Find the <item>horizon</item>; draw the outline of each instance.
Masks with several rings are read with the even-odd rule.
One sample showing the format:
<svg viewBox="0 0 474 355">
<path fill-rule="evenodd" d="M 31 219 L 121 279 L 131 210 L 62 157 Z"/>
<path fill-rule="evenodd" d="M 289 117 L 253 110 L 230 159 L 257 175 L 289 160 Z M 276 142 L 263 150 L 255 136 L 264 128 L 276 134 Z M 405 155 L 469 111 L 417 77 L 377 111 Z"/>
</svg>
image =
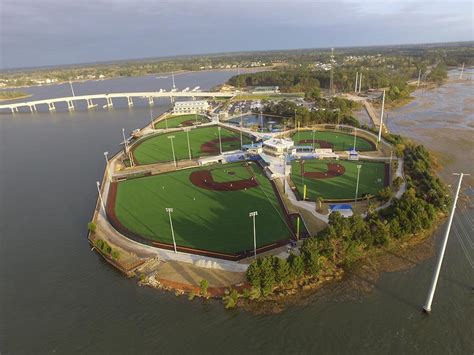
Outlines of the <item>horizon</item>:
<svg viewBox="0 0 474 355">
<path fill-rule="evenodd" d="M 380 2 L 369 0 L 362 1 L 340 0 L 333 2 L 300 0 L 292 1 L 269 1 L 253 4 L 247 0 L 237 3 L 231 3 L 227 0 L 167 1 L 157 4 L 148 0 L 132 3 L 122 0 L 101 0 L 94 3 L 83 4 L 72 1 L 46 0 L 40 4 L 27 0 L 4 0 L 1 12 L 1 48 L 0 67 L 2 71 L 8 70 L 77 65 L 157 58 L 212 55 L 227 53 L 240 53 L 313 49 L 434 44 L 438 43 L 469 42 L 473 40 L 473 12 L 466 9 L 472 8 L 472 3 L 468 1 L 445 2 L 441 1 L 429 2 L 414 0 Z"/>
<path fill-rule="evenodd" d="M 67 63 L 39 66 L 22 67 L 0 68 L 0 72 L 18 71 L 27 70 L 40 70 L 45 69 L 58 68 L 90 66 L 104 64 L 133 62 L 150 61 L 158 61 L 170 59 L 174 59 L 210 56 L 215 57 L 219 57 L 222 55 L 235 54 L 250 55 L 254 53 L 286 52 L 295 51 L 329 50 L 332 48 L 335 50 L 360 49 L 403 47 L 434 46 L 461 44 L 469 44 L 474 45 L 474 40 L 468 40 L 466 41 L 436 42 L 415 43 L 417 42 L 409 43 L 384 44 L 341 46 L 341 47 L 320 47 L 290 48 L 286 49 L 276 48 L 263 50 L 259 49 L 247 51 L 212 52 L 202 53 L 174 55 L 147 57 L 133 57 L 121 59 L 109 59 L 98 61 Z"/>
</svg>

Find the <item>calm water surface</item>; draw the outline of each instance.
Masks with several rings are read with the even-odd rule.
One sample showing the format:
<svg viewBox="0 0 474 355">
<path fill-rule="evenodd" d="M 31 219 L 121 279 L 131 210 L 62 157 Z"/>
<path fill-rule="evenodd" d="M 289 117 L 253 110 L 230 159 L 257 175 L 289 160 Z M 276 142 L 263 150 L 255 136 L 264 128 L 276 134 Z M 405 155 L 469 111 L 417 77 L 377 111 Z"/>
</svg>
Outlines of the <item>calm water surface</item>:
<svg viewBox="0 0 474 355">
<path fill-rule="evenodd" d="M 420 314 L 435 263 L 433 257 L 409 270 L 382 274 L 371 293 L 361 294 L 353 292 L 342 284 L 335 285 L 313 295 L 304 306 L 292 306 L 277 315 L 255 315 L 242 310 L 226 311 L 219 302 L 188 301 L 183 297 L 137 286 L 135 281 L 124 278 L 90 250 L 86 238 L 86 224 L 90 220 L 96 199 L 95 181 L 101 178 L 104 167 L 103 151 L 117 151 L 122 127 L 129 131 L 147 124 L 150 111 L 143 101 L 132 110 L 118 107 L 108 110 L 66 112 L 7 115 L 0 116 L 0 354 L 43 353 L 228 353 L 256 352 L 261 353 L 382 353 L 471 354 L 474 350 L 474 295 L 470 288 L 474 285 L 473 273 L 457 237 L 450 240 L 431 316 Z M 146 77 L 75 84 L 76 93 L 170 88 L 169 80 Z M 229 72 L 187 74 L 176 77 L 178 87 L 197 86 L 207 88 L 220 83 L 235 73 Z M 27 89 L 35 98 L 68 95 L 68 84 L 49 87 Z M 168 103 L 164 100 L 152 109 L 155 115 L 167 109 Z M 471 214 L 462 217 L 458 233 L 474 218 Z M 467 244 L 468 251 L 474 256 L 472 244 Z M 437 234 L 438 241 L 443 228 Z"/>
</svg>

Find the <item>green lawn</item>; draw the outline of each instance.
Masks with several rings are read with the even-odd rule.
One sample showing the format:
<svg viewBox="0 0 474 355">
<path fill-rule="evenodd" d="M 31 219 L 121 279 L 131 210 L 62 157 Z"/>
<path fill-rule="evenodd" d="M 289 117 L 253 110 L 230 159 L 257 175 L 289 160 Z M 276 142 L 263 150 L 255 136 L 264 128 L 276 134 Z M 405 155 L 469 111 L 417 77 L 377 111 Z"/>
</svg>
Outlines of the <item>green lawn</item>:
<svg viewBox="0 0 474 355">
<path fill-rule="evenodd" d="M 205 122 L 209 122 L 209 120 L 206 116 L 200 115 L 190 114 L 185 115 L 170 116 L 165 119 L 160 121 L 155 124 L 155 129 L 176 128 L 181 126 L 183 122 L 188 121 L 192 121 L 192 124 L 195 125 L 197 120 L 197 124 L 203 123 Z"/>
<path fill-rule="evenodd" d="M 238 191 L 211 191 L 194 186 L 189 180 L 189 176 L 192 171 L 206 169 L 211 170 L 217 181 L 233 181 L 250 177 L 249 172 L 239 163 L 232 164 L 218 165 L 184 170 L 120 182 L 118 186 L 115 210 L 117 217 L 129 230 L 149 239 L 172 244 L 169 220 L 165 208 L 170 207 L 175 208 L 172 217 L 177 245 L 225 253 L 235 253 L 240 251 L 253 249 L 253 227 L 249 212 L 258 211 L 256 219 L 257 246 L 261 246 L 277 241 L 289 238 L 291 234 L 285 222 L 283 212 L 279 205 L 270 182 L 259 167 L 253 162 L 251 166 L 261 186 Z M 235 175 L 228 174 L 229 171 L 235 171 Z"/>
<path fill-rule="evenodd" d="M 300 161 L 294 160 L 292 164 L 291 178 L 297 189 L 300 196 L 303 196 L 303 185 L 307 184 L 307 198 L 313 202 L 319 197 L 326 199 L 354 199 L 355 195 L 357 176 L 357 164 L 362 165 L 360 173 L 358 197 L 359 198 L 366 194 L 377 194 L 384 186 L 384 182 L 385 170 L 384 163 L 380 162 L 357 161 L 337 160 L 305 160 L 305 165 L 304 169 L 306 172 L 315 171 L 326 172 L 328 163 L 336 163 L 344 166 L 345 172 L 343 175 L 331 178 L 319 179 L 304 177 L 301 174 Z"/>
<path fill-rule="evenodd" d="M 352 149 L 354 145 L 354 136 L 350 134 L 340 132 L 322 131 L 316 131 L 314 134 L 314 141 L 320 140 L 330 142 L 334 146 L 333 151 L 344 151 Z M 301 131 L 295 133 L 292 137 L 296 145 L 311 145 L 312 143 L 313 135 L 312 131 Z M 375 145 L 370 143 L 367 139 L 360 137 L 356 137 L 356 151 L 375 151 Z M 308 140 L 312 141 L 308 143 L 300 142 L 301 140 Z M 315 141 L 315 148 L 320 148 L 319 144 Z"/>
<path fill-rule="evenodd" d="M 156 135 L 141 142 L 133 148 L 132 152 L 136 163 L 140 165 L 171 161 L 173 160 L 171 142 L 168 136 L 174 136 L 173 141 L 176 158 L 178 160 L 189 159 L 189 156 L 186 132 L 182 131 L 178 131 L 165 134 Z M 192 129 L 189 133 L 189 137 L 191 153 L 192 158 L 209 155 L 219 155 L 218 130 L 217 126 L 204 127 Z M 228 151 L 240 149 L 240 134 L 235 132 L 221 127 L 222 151 Z M 210 152 L 202 151 L 201 145 L 212 140 L 216 140 L 217 152 Z M 243 143 L 247 144 L 251 143 L 251 139 L 243 135 Z M 233 136 L 236 140 L 225 142 L 225 139 Z"/>
</svg>

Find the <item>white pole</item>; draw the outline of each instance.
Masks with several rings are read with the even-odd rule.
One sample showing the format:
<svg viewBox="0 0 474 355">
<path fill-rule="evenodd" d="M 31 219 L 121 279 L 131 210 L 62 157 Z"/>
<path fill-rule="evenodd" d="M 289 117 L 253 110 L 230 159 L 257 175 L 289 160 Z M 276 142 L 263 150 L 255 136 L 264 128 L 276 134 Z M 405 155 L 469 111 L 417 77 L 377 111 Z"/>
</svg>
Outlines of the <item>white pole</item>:
<svg viewBox="0 0 474 355">
<path fill-rule="evenodd" d="M 384 108 L 385 100 L 385 90 L 383 90 L 382 103 L 381 113 L 380 120 L 380 124 L 378 136 L 378 142 L 382 141 L 381 140 L 382 131 L 383 123 Z"/>
<path fill-rule="evenodd" d="M 222 156 L 222 150 L 221 135 L 221 128 L 220 126 L 216 127 L 218 128 L 219 144 L 220 148 L 220 153 Z"/>
<path fill-rule="evenodd" d="M 173 208 L 166 208 L 166 212 L 168 212 L 169 216 L 170 225 L 172 236 L 174 248 L 174 252 L 177 253 L 177 249 L 176 244 L 174 232 L 172 221 L 171 214 L 172 211 L 173 213 Z"/>
<path fill-rule="evenodd" d="M 70 83 L 70 87 L 72 92 L 72 95 L 74 98 L 75 94 L 71 80 L 68 82 Z"/>
<path fill-rule="evenodd" d="M 357 128 L 355 128 L 354 135 L 354 137 L 353 150 L 356 151 L 356 144 L 357 132 Z"/>
<path fill-rule="evenodd" d="M 104 152 L 104 154 L 106 162 L 106 172 L 108 176 L 110 181 L 112 181 L 112 178 L 110 174 L 109 167 L 109 161 L 108 156 L 109 152 Z"/>
<path fill-rule="evenodd" d="M 460 75 L 459 79 L 461 80 L 462 78 L 465 64 L 463 61 L 463 63 Z"/>
<path fill-rule="evenodd" d="M 175 168 L 177 168 L 177 164 L 175 156 L 174 146 L 173 142 L 173 138 L 175 138 L 175 136 L 168 136 L 168 139 L 172 140 L 171 141 L 171 143 L 173 158 Z"/>
<path fill-rule="evenodd" d="M 176 88 L 175 83 L 174 72 L 172 72 L 172 77 L 173 89 L 175 89 Z"/>
<path fill-rule="evenodd" d="M 104 217 L 106 217 L 106 213 L 105 206 L 103 201 L 101 192 L 100 187 L 100 183 L 98 180 L 96 183 L 98 191 L 99 198 L 104 215 Z"/>
<path fill-rule="evenodd" d="M 189 134 L 190 128 L 185 128 L 184 131 L 186 132 L 187 138 L 188 150 L 189 156 L 189 160 L 192 160 L 190 147 Z"/>
<path fill-rule="evenodd" d="M 459 173 L 461 174 L 452 174 L 455 175 L 459 175 L 459 179 L 455 197 L 453 203 L 449 220 L 445 235 L 442 243 L 441 250 L 437 262 L 434 275 L 431 284 L 427 300 L 423 310 L 427 313 L 431 312 L 431 307 L 438 280 L 439 275 L 443 260 L 452 223 L 460 190 L 461 185 L 462 181 L 464 175 L 471 175 L 467 174 Z"/>
<path fill-rule="evenodd" d="M 240 114 L 240 135 L 241 151 L 243 148 L 243 134 L 242 130 L 243 128 L 243 120 L 242 111 Z"/>
<path fill-rule="evenodd" d="M 134 165 L 133 161 L 128 144 L 128 143 L 125 137 L 125 131 L 123 127 L 122 130 L 124 141 L 125 150 L 126 154 L 128 157 L 130 162 L 130 166 L 133 167 Z"/>
<path fill-rule="evenodd" d="M 153 120 L 153 116 L 152 109 L 150 106 L 150 115 L 151 129 L 154 129 Z"/>
<path fill-rule="evenodd" d="M 359 78 L 359 88 L 358 92 L 361 93 L 362 79 L 362 73 L 360 73 Z"/>
<path fill-rule="evenodd" d="M 255 260 L 257 258 L 256 247 L 256 223 L 255 218 L 258 214 L 258 212 L 256 211 L 249 213 L 249 217 L 252 217 L 253 219 L 253 227 L 254 245 L 254 256 Z"/>
<path fill-rule="evenodd" d="M 357 165 L 357 178 L 356 189 L 355 198 L 355 202 L 357 202 L 358 194 L 359 182 L 360 172 L 362 165 Z"/>
<path fill-rule="evenodd" d="M 417 88 L 418 87 L 420 86 L 421 74 L 421 69 L 420 67 L 419 72 L 417 84 Z"/>
<path fill-rule="evenodd" d="M 358 78 L 358 72 L 356 72 L 355 88 L 354 92 L 357 93 Z"/>
</svg>

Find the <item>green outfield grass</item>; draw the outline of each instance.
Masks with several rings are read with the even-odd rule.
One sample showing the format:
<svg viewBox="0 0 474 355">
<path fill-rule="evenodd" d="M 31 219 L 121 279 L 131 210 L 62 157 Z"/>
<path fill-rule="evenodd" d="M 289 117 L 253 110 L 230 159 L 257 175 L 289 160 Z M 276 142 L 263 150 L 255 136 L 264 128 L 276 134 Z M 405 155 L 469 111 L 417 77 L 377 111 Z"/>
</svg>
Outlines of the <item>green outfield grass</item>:
<svg viewBox="0 0 474 355">
<path fill-rule="evenodd" d="M 253 249 L 253 227 L 249 212 L 258 211 L 256 219 L 257 246 L 261 246 L 277 241 L 289 238 L 291 234 L 285 222 L 285 217 L 272 188 L 271 184 L 262 171 L 254 162 L 250 165 L 260 186 L 237 191 L 213 191 L 200 188 L 192 184 L 189 179 L 191 172 L 204 169 L 211 170 L 214 178 L 219 181 L 233 181 L 250 178 L 251 173 L 239 163 L 234 163 L 189 169 L 159 175 L 119 182 L 115 208 L 116 215 L 120 222 L 131 231 L 152 240 L 172 244 L 169 217 L 164 208 L 173 207 L 172 217 L 177 245 L 225 253 L 235 253 L 240 251 Z M 229 171 L 235 172 L 230 176 Z"/>
<path fill-rule="evenodd" d="M 354 136 L 350 134 L 340 132 L 324 131 L 316 131 L 314 134 L 314 141 L 320 140 L 330 142 L 334 146 L 333 151 L 346 151 L 352 149 L 354 145 Z M 358 136 L 356 139 L 356 151 L 372 151 L 376 150 L 375 145 L 368 140 L 364 138 Z M 312 141 L 313 137 L 312 131 L 301 131 L 295 133 L 292 137 L 296 145 L 311 145 L 311 142 L 307 143 L 300 143 L 301 140 L 308 140 Z M 320 148 L 320 145 L 315 141 L 315 148 Z"/>
<path fill-rule="evenodd" d="M 197 120 L 197 124 L 203 123 L 205 122 L 209 122 L 209 120 L 206 116 L 200 115 L 190 114 L 185 115 L 170 116 L 165 119 L 155 123 L 154 127 L 155 129 L 176 128 L 181 126 L 183 122 L 192 121 L 192 124 L 195 125 Z"/>
<path fill-rule="evenodd" d="M 140 165 L 171 161 L 173 160 L 171 142 L 168 136 L 174 136 L 173 141 L 176 158 L 178 160 L 185 159 L 189 159 L 188 146 L 187 141 L 186 132 L 182 131 L 178 131 L 165 134 L 156 135 L 141 142 L 133 148 L 132 152 L 136 163 Z M 213 153 L 202 151 L 201 145 L 207 142 L 218 139 L 218 130 L 217 126 L 204 127 L 192 129 L 189 133 L 189 138 L 192 158 L 209 155 L 217 155 L 218 151 Z M 240 134 L 235 132 L 221 127 L 222 151 L 228 151 L 240 149 Z M 247 144 L 251 143 L 251 139 L 244 135 L 242 143 Z M 225 138 L 234 137 L 234 141 L 225 142 Z M 219 144 L 217 141 L 216 146 L 219 151 Z"/>
<path fill-rule="evenodd" d="M 306 183 L 307 189 L 307 199 L 314 201 L 319 197 L 325 199 L 354 199 L 355 195 L 357 176 L 357 164 L 362 165 L 360 173 L 358 199 L 366 194 L 374 195 L 384 187 L 385 168 L 385 164 L 381 162 L 358 161 L 336 160 L 305 160 L 304 172 L 323 172 L 327 171 L 327 163 L 334 163 L 342 165 L 345 169 L 345 173 L 340 176 L 323 179 L 308 178 L 301 175 L 301 170 L 300 161 L 294 160 L 292 164 L 291 178 L 297 189 L 300 196 L 303 196 L 303 187 Z"/>
</svg>

